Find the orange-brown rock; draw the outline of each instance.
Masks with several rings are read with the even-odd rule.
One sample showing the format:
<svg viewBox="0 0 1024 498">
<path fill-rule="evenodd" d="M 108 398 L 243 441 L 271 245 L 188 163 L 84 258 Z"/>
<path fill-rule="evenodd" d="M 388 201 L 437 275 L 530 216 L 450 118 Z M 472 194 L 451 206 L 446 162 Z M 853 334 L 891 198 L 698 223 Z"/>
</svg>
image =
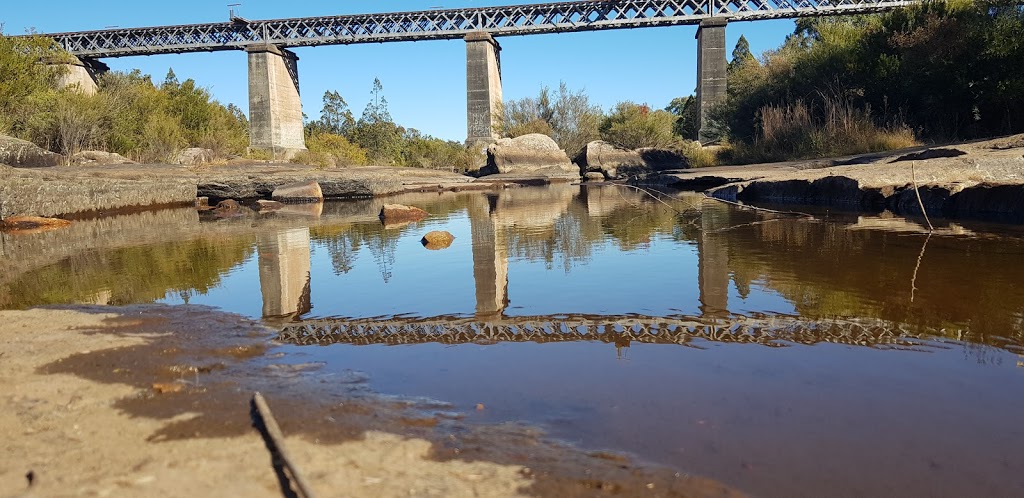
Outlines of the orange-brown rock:
<svg viewBox="0 0 1024 498">
<path fill-rule="evenodd" d="M 379 216 L 383 223 L 388 224 L 417 221 L 421 220 L 429 216 L 428 212 L 416 207 L 397 204 L 385 204 L 380 211 Z"/>
<path fill-rule="evenodd" d="M 15 216 L 0 220 L 0 231 L 7 232 L 32 233 L 60 228 L 72 224 L 68 220 L 53 218 L 48 218 L 29 216 Z"/>
<path fill-rule="evenodd" d="M 420 240 L 424 247 L 430 250 L 440 250 L 450 247 L 455 238 L 450 232 L 444 231 L 431 231 Z"/>
</svg>

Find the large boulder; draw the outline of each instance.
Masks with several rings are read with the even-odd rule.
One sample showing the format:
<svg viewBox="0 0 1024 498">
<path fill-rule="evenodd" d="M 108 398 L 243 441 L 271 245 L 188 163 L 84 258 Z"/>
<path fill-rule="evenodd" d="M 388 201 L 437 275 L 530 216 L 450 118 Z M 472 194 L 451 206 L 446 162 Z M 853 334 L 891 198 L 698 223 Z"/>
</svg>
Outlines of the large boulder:
<svg viewBox="0 0 1024 498">
<path fill-rule="evenodd" d="M 209 163 L 216 159 L 216 156 L 213 150 L 201 148 L 188 148 L 179 152 L 173 159 L 172 163 L 175 164 L 187 166 L 191 166 Z"/>
<path fill-rule="evenodd" d="M 133 164 L 137 164 L 136 162 L 128 159 L 119 154 L 102 151 L 81 151 L 71 156 L 71 163 L 78 165 L 110 165 Z"/>
<path fill-rule="evenodd" d="M 652 148 L 642 148 L 634 150 L 626 149 L 604 141 L 593 141 L 583 148 L 575 158 L 575 162 L 579 167 L 582 174 L 594 172 L 600 172 L 607 178 L 645 177 L 669 170 L 689 169 L 689 164 L 687 158 L 681 154 L 671 150 Z"/>
<path fill-rule="evenodd" d="M 636 150 L 640 155 L 644 161 L 646 167 L 654 172 L 659 172 L 673 170 L 689 169 L 690 165 L 688 159 L 683 155 L 673 150 L 653 148 L 641 148 Z"/>
<path fill-rule="evenodd" d="M 43 149 L 30 142 L 0 134 L 0 164 L 4 164 L 18 168 L 51 167 L 64 164 L 64 156 Z"/>
<path fill-rule="evenodd" d="M 645 167 L 645 163 L 639 152 L 620 147 L 605 141 L 598 140 L 589 143 L 579 152 L 574 161 L 580 168 L 582 174 L 593 172 L 601 173 L 609 179 L 618 177 L 618 171 L 621 167 L 626 170 Z"/>
<path fill-rule="evenodd" d="M 379 214 L 379 218 L 386 224 L 418 221 L 428 217 L 429 213 L 417 207 L 397 204 L 385 204 L 382 208 Z"/>
<path fill-rule="evenodd" d="M 324 200 L 323 192 L 318 182 L 312 180 L 308 181 L 292 183 L 280 186 L 273 191 L 271 196 L 272 200 L 284 203 L 307 203 L 320 202 Z"/>
<path fill-rule="evenodd" d="M 579 177 L 579 169 L 573 165 L 564 151 L 560 149 L 553 139 L 543 134 L 530 134 L 511 139 L 501 139 L 487 147 L 487 165 L 479 171 L 481 175 L 503 174 L 508 175 L 535 176 L 570 179 Z"/>
</svg>

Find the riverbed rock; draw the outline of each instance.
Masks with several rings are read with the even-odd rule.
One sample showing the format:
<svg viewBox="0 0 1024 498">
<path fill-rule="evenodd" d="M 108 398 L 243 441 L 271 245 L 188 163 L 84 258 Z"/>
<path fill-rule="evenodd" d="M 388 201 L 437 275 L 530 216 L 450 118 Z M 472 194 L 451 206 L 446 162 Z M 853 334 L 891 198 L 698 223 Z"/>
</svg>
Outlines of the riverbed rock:
<svg viewBox="0 0 1024 498">
<path fill-rule="evenodd" d="M 588 172 L 583 175 L 584 180 L 588 182 L 598 182 L 605 181 L 606 177 L 604 173 L 600 172 Z"/>
<path fill-rule="evenodd" d="M 397 204 L 385 204 L 380 211 L 379 216 L 383 223 L 388 224 L 406 222 L 412 222 L 421 220 L 429 216 L 428 212 L 416 207 Z"/>
<path fill-rule="evenodd" d="M 324 196 L 320 185 L 315 181 L 304 181 L 283 185 L 275 189 L 271 196 L 272 200 L 284 203 L 312 203 L 324 201 Z"/>
<path fill-rule="evenodd" d="M 30 142 L 0 134 L 0 164 L 5 164 L 13 167 L 20 168 L 52 167 L 64 164 L 64 156 L 46 150 Z"/>
<path fill-rule="evenodd" d="M 227 200 L 220 201 L 213 210 L 214 215 L 221 218 L 227 218 L 244 215 L 245 208 L 235 200 L 231 199 L 225 199 Z"/>
<path fill-rule="evenodd" d="M 644 161 L 639 152 L 617 146 L 608 142 L 598 140 L 588 143 L 577 155 L 573 161 L 580 167 L 582 173 L 596 172 L 603 174 L 605 178 L 617 178 L 619 167 L 632 168 L 639 168 L 644 166 Z"/>
<path fill-rule="evenodd" d="M 178 206 L 193 206 L 197 195 L 195 179 L 182 175 L 171 174 L 165 166 L 130 165 L 120 166 L 57 168 L 12 168 L 0 165 L 0 217 L 23 215 L 45 216 L 49 217 L 79 213 L 104 214 L 114 209 Z M 130 168 L 130 170 L 120 170 L 116 168 Z"/>
<path fill-rule="evenodd" d="M 579 169 L 573 165 L 564 151 L 560 149 L 553 139 L 543 134 L 529 134 L 520 137 L 500 139 L 487 147 L 487 165 L 480 170 L 480 175 L 509 174 L 568 179 L 579 179 Z"/>
<path fill-rule="evenodd" d="M 450 232 L 444 231 L 431 231 L 424 236 L 421 240 L 421 244 L 426 248 L 430 250 L 440 250 L 450 247 L 455 238 Z"/>
<path fill-rule="evenodd" d="M 256 201 L 256 203 L 261 213 L 264 212 L 276 211 L 281 209 L 285 207 L 285 204 L 277 201 L 260 199 Z"/>
<path fill-rule="evenodd" d="M 581 173 L 600 172 L 608 179 L 630 177 L 646 177 L 668 170 L 688 169 L 689 165 L 686 157 L 678 153 L 667 149 L 645 148 L 630 150 L 605 141 L 594 141 L 586 145 L 573 160 L 580 167 Z"/>
<path fill-rule="evenodd" d="M 198 148 L 187 148 L 177 153 L 171 163 L 186 166 L 191 166 L 203 164 L 211 162 L 216 159 L 216 155 L 214 151 L 210 149 Z"/>
<path fill-rule="evenodd" d="M 91 150 L 93 151 L 82 151 L 75 154 L 71 157 L 71 163 L 77 165 L 108 165 L 131 164 L 138 164 L 134 161 L 130 160 L 119 154 L 108 152 Z"/>
</svg>

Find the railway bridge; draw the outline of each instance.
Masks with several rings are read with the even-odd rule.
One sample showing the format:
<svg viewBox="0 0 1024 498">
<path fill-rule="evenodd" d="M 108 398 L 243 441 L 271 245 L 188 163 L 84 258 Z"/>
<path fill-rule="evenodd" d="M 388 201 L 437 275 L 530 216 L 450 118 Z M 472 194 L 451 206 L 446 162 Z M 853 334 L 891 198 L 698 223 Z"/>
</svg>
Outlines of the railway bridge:
<svg viewBox="0 0 1024 498">
<path fill-rule="evenodd" d="M 725 30 L 728 23 L 772 19 L 874 13 L 903 7 L 921 0 L 593 0 L 535 4 L 251 21 L 232 14 L 230 22 L 117 29 L 47 34 L 80 61 L 72 66 L 69 80 L 82 85 L 84 91 L 95 91 L 95 75 L 107 68 L 100 59 L 146 55 L 233 50 L 246 52 L 248 57 L 249 100 L 251 148 L 271 151 L 276 157 L 288 156 L 305 149 L 299 88 L 298 57 L 290 50 L 297 47 L 432 40 L 464 39 L 467 56 L 467 145 L 481 145 L 495 140 L 492 118 L 502 100 L 501 46 L 496 39 L 507 36 L 688 25 L 697 25 L 697 97 L 702 141 L 708 136 L 707 111 L 726 96 L 726 59 Z"/>
</svg>

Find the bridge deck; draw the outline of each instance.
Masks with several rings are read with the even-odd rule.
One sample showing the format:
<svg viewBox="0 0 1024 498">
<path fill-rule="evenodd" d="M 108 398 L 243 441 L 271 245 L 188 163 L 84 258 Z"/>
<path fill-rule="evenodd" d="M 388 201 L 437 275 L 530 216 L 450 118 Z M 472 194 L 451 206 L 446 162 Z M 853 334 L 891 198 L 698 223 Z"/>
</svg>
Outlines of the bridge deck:
<svg viewBox="0 0 1024 498">
<path fill-rule="evenodd" d="M 248 46 L 269 44 L 282 48 L 325 45 L 449 39 L 460 39 L 473 32 L 486 32 L 494 36 L 505 36 L 697 24 L 711 17 L 726 17 L 732 22 L 782 18 L 869 13 L 899 8 L 920 0 L 594 0 L 584 1 L 474 8 L 252 21 L 237 18 L 232 22 L 103 30 L 48 34 L 69 52 L 81 58 L 99 58 L 226 50 L 241 50 Z"/>
</svg>

